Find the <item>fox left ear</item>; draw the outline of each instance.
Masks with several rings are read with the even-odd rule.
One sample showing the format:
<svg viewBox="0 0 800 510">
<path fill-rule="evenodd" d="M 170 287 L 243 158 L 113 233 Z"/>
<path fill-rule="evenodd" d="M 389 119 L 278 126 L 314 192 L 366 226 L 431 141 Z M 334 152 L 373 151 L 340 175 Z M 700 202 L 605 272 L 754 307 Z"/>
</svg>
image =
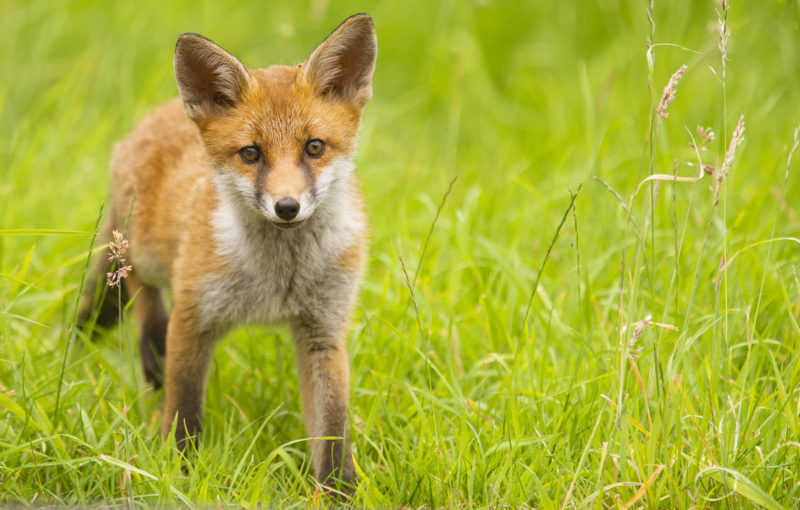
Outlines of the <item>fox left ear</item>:
<svg viewBox="0 0 800 510">
<path fill-rule="evenodd" d="M 366 14 L 358 14 L 348 18 L 323 41 L 312 53 L 304 65 L 304 75 L 315 88 L 318 94 L 338 100 L 350 102 L 361 108 L 365 106 L 372 94 L 372 79 L 377 53 L 377 42 L 372 18 Z"/>
</svg>

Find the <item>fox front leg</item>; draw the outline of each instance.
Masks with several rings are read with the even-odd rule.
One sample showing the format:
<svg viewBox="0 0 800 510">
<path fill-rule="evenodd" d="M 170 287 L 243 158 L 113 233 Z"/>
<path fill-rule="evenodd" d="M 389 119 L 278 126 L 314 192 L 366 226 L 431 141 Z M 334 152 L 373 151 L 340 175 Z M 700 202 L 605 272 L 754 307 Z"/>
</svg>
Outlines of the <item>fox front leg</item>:
<svg viewBox="0 0 800 510">
<path fill-rule="evenodd" d="M 351 493 L 354 482 L 353 461 L 350 450 L 348 413 L 349 395 L 349 367 L 345 344 L 345 329 L 343 324 L 337 324 L 333 327 L 321 327 L 317 318 L 304 317 L 291 321 L 298 357 L 298 371 L 304 415 L 308 435 L 312 438 L 311 443 L 312 460 L 317 478 L 323 485 L 345 493 Z"/>
<path fill-rule="evenodd" d="M 210 362 L 213 351 L 213 340 L 198 333 L 195 320 L 181 308 L 180 303 L 176 302 L 169 319 L 167 331 L 166 353 L 165 398 L 162 432 L 165 438 L 169 435 L 173 421 L 177 419 L 175 438 L 179 449 L 183 452 L 189 440 L 195 440 L 202 429 L 203 411 Z"/>
</svg>

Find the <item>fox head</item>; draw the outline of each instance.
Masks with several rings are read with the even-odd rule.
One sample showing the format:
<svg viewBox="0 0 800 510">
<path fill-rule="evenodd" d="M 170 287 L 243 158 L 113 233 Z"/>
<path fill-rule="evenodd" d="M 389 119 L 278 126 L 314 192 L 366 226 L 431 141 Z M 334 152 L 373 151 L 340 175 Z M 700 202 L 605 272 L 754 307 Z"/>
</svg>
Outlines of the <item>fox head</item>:
<svg viewBox="0 0 800 510">
<path fill-rule="evenodd" d="M 228 194 L 260 214 L 279 228 L 288 229 L 302 225 L 331 194 L 343 189 L 353 170 L 353 160 L 361 114 L 372 93 L 372 79 L 377 52 L 377 43 L 372 19 L 368 15 L 360 14 L 348 18 L 316 48 L 305 62 L 295 67 L 273 66 L 266 69 L 249 70 L 238 60 L 213 42 L 197 34 L 183 34 L 177 41 L 174 64 L 176 79 L 186 114 L 197 126 L 215 173 L 214 181 L 220 192 Z"/>
</svg>

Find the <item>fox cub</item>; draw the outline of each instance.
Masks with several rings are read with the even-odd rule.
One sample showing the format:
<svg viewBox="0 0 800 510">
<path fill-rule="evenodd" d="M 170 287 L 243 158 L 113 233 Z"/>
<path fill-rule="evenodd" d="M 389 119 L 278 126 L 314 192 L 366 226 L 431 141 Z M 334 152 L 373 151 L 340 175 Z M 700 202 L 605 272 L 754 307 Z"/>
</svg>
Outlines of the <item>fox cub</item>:
<svg viewBox="0 0 800 510">
<path fill-rule="evenodd" d="M 210 40 L 191 32 L 178 38 L 173 68 L 181 96 L 155 110 L 116 148 L 112 162 L 112 207 L 104 233 L 108 238 L 113 229 L 125 230 L 129 239 L 129 255 L 133 270 L 124 283 L 137 319 L 145 376 L 155 387 L 165 386 L 162 431 L 166 437 L 176 421 L 175 436 L 180 449 L 201 431 L 209 365 L 215 342 L 236 325 L 289 322 L 296 345 L 303 413 L 311 445 L 315 474 L 322 483 L 354 481 L 348 424 L 349 370 L 344 340 L 366 253 L 367 224 L 353 161 L 362 111 L 370 98 L 378 45 L 371 17 L 361 14 L 348 18 L 298 66 L 251 70 Z M 83 299 L 81 318 L 87 323 L 97 313 L 97 323 L 110 325 L 116 315 L 107 299 L 92 312 L 97 282 L 109 268 L 102 262 Z M 172 309 L 167 312 L 161 288 L 171 289 Z"/>
</svg>

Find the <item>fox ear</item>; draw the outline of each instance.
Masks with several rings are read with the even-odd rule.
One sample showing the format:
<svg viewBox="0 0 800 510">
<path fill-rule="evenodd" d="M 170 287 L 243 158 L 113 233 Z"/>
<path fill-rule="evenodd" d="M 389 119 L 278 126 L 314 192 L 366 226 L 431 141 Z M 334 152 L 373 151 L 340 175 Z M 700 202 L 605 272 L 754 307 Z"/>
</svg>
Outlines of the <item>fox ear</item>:
<svg viewBox="0 0 800 510">
<path fill-rule="evenodd" d="M 372 79 L 377 53 L 377 42 L 372 18 L 365 14 L 358 14 L 348 18 L 325 39 L 312 53 L 304 65 L 304 74 L 318 94 L 338 100 L 351 102 L 359 107 L 363 107 L 372 96 Z"/>
<path fill-rule="evenodd" d="M 235 58 L 213 42 L 197 34 L 188 33 L 180 36 L 176 44 L 174 64 L 175 76 L 187 116 L 198 123 L 209 116 L 220 113 L 238 102 L 248 83 L 248 72 L 244 65 Z"/>
</svg>

